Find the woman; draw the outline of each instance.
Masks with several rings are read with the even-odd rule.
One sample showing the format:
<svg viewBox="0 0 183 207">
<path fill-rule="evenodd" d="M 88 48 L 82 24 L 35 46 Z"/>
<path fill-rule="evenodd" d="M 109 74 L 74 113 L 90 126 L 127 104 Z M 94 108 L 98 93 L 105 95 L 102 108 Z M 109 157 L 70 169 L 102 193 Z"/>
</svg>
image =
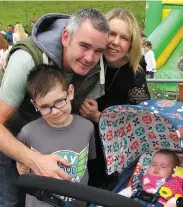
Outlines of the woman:
<svg viewBox="0 0 183 207">
<path fill-rule="evenodd" d="M 3 78 L 5 65 L 6 63 L 5 64 L 6 58 L 7 56 L 11 47 L 12 46 L 9 46 L 8 42 L 5 38 L 5 37 L 1 32 L 0 35 L 0 84 L 1 86 L 2 78 Z"/>
<path fill-rule="evenodd" d="M 23 27 L 20 23 L 17 23 L 15 26 L 13 36 L 13 44 L 16 44 L 17 41 L 23 40 L 27 37 L 29 36 L 25 33 L 25 31 Z"/>
<path fill-rule="evenodd" d="M 141 56 L 141 50 L 140 37 L 138 25 L 136 20 L 133 14 L 123 9 L 117 8 L 119 9 L 114 9 L 108 12 L 106 16 L 109 22 L 111 33 L 109 37 L 109 40 L 106 51 L 104 52 L 105 72 L 105 95 L 104 95 L 96 101 L 92 99 L 86 99 L 82 105 L 80 111 L 81 115 L 97 123 L 99 119 L 101 113 L 105 108 L 113 105 L 124 104 L 136 104 L 146 100 L 150 99 L 150 95 L 148 90 L 144 71 L 140 68 L 139 64 Z M 97 157 L 97 161 L 94 163 L 89 163 L 90 176 L 92 177 L 91 184 L 98 187 L 101 186 L 101 180 L 103 180 L 105 173 L 104 169 L 105 169 L 102 150 L 98 131 L 98 126 L 96 123 L 96 137 Z"/>
</svg>

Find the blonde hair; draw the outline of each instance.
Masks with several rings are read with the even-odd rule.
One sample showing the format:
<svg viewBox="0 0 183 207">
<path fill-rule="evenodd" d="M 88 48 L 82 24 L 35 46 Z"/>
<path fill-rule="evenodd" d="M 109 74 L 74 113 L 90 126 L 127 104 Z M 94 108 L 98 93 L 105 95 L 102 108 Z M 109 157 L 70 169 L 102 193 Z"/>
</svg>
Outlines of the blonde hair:
<svg viewBox="0 0 183 207">
<path fill-rule="evenodd" d="M 23 26 L 19 23 L 15 25 L 14 31 L 19 38 L 19 40 L 21 40 L 25 39 L 26 36 L 25 33 Z"/>
<path fill-rule="evenodd" d="M 139 67 L 139 63 L 141 58 L 141 45 L 140 40 L 139 27 L 136 19 L 134 15 L 130 12 L 124 9 L 119 8 L 115 8 L 108 12 L 106 15 L 107 20 L 109 21 L 115 18 L 122 20 L 127 23 L 127 24 L 129 28 L 131 39 L 131 45 L 130 50 L 128 54 L 128 60 L 131 67 L 133 68 L 134 72 L 136 72 L 137 71 Z"/>
</svg>

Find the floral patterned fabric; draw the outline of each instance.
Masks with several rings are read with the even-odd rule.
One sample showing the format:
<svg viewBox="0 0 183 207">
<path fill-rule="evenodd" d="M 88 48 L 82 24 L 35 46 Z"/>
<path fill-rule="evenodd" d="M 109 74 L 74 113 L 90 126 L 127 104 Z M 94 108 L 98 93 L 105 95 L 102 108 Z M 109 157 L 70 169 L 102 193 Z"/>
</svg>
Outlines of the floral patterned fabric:
<svg viewBox="0 0 183 207">
<path fill-rule="evenodd" d="M 99 123 L 100 134 L 103 145 L 106 160 L 107 168 L 107 173 L 111 174 L 115 171 L 122 172 L 129 164 L 135 160 L 141 155 L 149 151 L 154 150 L 158 150 L 164 148 L 175 150 L 181 153 L 181 140 L 183 136 L 183 104 L 175 101 L 159 100 L 151 100 L 144 102 L 139 105 L 123 105 L 113 106 L 108 108 L 104 110 L 101 116 Z M 149 159 L 147 157 L 146 162 L 149 163 Z"/>
</svg>

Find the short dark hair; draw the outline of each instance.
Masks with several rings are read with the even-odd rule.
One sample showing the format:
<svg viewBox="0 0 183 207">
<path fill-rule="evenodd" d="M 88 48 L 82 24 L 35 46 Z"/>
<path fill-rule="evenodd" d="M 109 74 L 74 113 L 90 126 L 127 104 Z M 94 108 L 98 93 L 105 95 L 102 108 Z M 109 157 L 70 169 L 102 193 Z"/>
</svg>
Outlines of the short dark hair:
<svg viewBox="0 0 183 207">
<path fill-rule="evenodd" d="M 152 49 L 152 43 L 149 41 L 145 41 L 144 43 L 143 41 L 143 46 L 146 46 Z"/>
<path fill-rule="evenodd" d="M 162 149 L 158 151 L 154 154 L 156 155 L 157 154 L 161 154 L 168 155 L 172 157 L 174 161 L 174 166 L 179 166 L 180 165 L 180 161 L 178 155 L 176 154 L 177 153 L 172 150 L 168 149 Z"/>
<path fill-rule="evenodd" d="M 37 96 L 44 97 L 53 87 L 54 89 L 55 85 L 59 84 L 61 85 L 63 90 L 68 90 L 69 85 L 66 79 L 65 78 L 64 74 L 61 70 L 61 69 L 54 65 L 50 65 L 42 64 L 41 65 L 35 66 L 31 71 L 28 76 L 27 81 L 27 90 L 30 96 L 34 101 Z"/>
</svg>

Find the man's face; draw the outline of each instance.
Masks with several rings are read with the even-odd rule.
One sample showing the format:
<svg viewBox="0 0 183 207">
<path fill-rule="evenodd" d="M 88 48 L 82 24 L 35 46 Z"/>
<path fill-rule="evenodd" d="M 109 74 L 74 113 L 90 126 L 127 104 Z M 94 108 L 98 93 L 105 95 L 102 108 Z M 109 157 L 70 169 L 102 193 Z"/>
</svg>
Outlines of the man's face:
<svg viewBox="0 0 183 207">
<path fill-rule="evenodd" d="M 8 32 L 12 33 L 13 31 L 13 27 L 12 26 L 8 26 L 8 30 L 7 28 Z"/>
<path fill-rule="evenodd" d="M 87 19 L 86 21 L 82 23 L 81 27 L 74 33 L 72 39 L 70 39 L 70 35 L 68 31 L 66 29 L 63 33 L 62 38 L 62 43 L 64 47 L 63 52 L 64 52 L 63 56 L 63 60 L 64 68 L 67 71 L 71 71 L 75 72 L 75 73 L 83 76 L 87 74 L 98 62 L 102 53 L 103 53 L 106 47 L 108 40 L 108 33 L 101 32 L 95 29 Z"/>
</svg>

